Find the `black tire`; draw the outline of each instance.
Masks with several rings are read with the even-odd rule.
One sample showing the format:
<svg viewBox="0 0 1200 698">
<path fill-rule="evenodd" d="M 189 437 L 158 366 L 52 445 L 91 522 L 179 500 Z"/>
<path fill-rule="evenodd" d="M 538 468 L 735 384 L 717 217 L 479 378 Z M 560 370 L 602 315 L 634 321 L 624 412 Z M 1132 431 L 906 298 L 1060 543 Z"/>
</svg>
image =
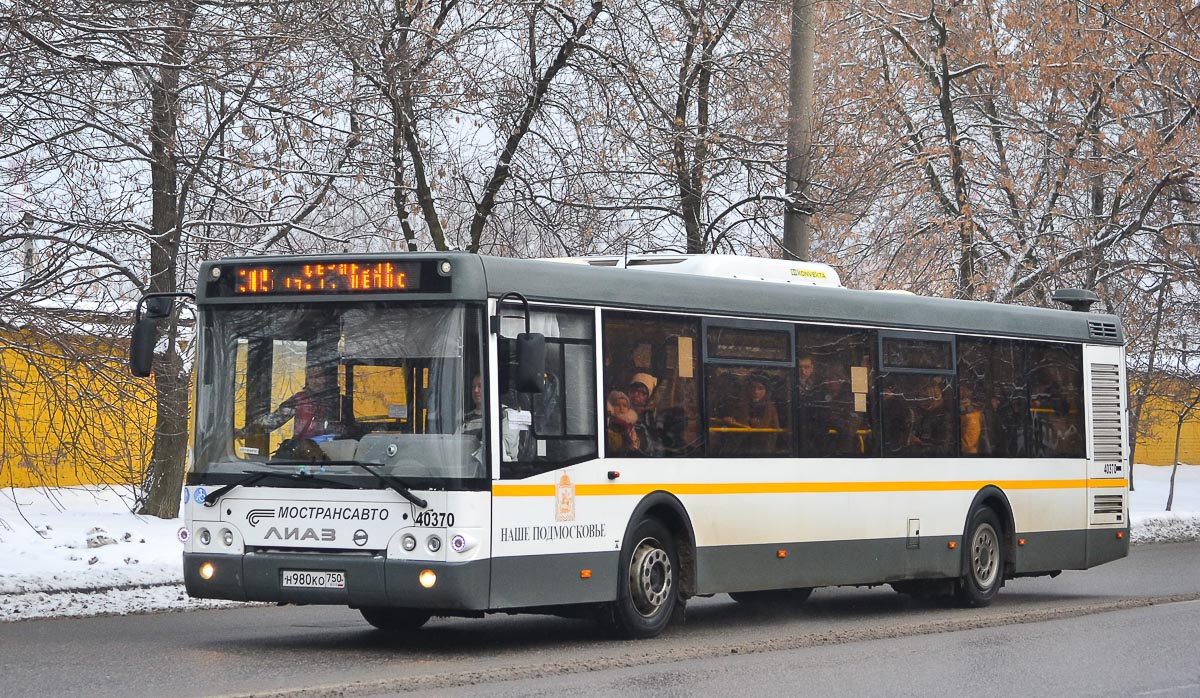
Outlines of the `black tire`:
<svg viewBox="0 0 1200 698">
<path fill-rule="evenodd" d="M 414 609 L 379 607 L 369 607 L 359 609 L 364 619 L 371 625 L 378 629 L 390 632 L 405 632 L 417 630 L 427 622 L 431 617 L 430 613 Z"/>
<path fill-rule="evenodd" d="M 612 606 L 612 625 L 617 634 L 630 639 L 651 638 L 661 634 L 684 604 L 679 594 L 679 559 L 675 541 L 665 526 L 658 519 L 646 518 L 636 524 L 626 536 L 626 543 L 622 548 L 618 573 L 618 595 Z"/>
<path fill-rule="evenodd" d="M 963 574 L 959 581 L 956 599 L 959 605 L 966 607 L 982 607 L 990 605 L 1003 585 L 1004 577 L 1004 530 L 997 515 L 991 508 L 981 508 L 974 511 L 968 522 L 963 547 L 964 565 Z"/>
<path fill-rule="evenodd" d="M 740 592 L 730 592 L 730 597 L 738 603 L 756 606 L 796 606 L 801 604 L 811 596 L 814 588 L 792 588 L 794 589 L 773 590 Z"/>
</svg>

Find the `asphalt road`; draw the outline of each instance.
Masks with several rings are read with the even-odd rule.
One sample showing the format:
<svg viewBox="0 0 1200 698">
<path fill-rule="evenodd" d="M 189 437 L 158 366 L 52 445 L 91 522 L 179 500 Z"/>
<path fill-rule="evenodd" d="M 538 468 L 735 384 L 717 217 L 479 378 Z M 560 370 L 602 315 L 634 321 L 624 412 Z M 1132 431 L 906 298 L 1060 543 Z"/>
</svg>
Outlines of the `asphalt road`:
<svg viewBox="0 0 1200 698">
<path fill-rule="evenodd" d="M 353 610 L 321 607 L 264 607 L 104 618 L 44 620 L 0 624 L 0 696 L 83 695 L 91 698 L 151 696 L 272 695 L 388 695 L 406 692 L 484 695 L 556 695 L 568 691 L 605 695 L 689 695 L 721 692 L 800 693 L 812 695 L 1131 695 L 1200 695 L 1200 542 L 1135 547 L 1129 558 L 1085 572 L 1067 572 L 1058 578 L 1012 580 L 991 608 L 974 610 L 922 607 L 884 587 L 872 589 L 820 589 L 803 605 L 783 611 L 747 608 L 721 596 L 689 602 L 687 621 L 654 640 L 635 642 L 611 639 L 590 622 L 534 616 L 492 616 L 485 619 L 436 619 L 419 632 L 401 639 L 371 630 Z"/>
</svg>

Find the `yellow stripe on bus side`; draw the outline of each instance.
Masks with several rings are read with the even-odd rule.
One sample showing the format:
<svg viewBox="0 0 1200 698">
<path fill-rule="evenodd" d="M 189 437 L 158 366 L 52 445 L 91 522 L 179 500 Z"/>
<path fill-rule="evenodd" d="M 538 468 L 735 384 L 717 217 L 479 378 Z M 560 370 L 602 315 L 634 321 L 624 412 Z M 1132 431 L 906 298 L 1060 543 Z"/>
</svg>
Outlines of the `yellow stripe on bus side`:
<svg viewBox="0 0 1200 698">
<path fill-rule="evenodd" d="M 1065 480 L 962 481 L 833 482 L 745 483 L 707 483 L 587 484 L 574 486 L 576 496 L 606 496 L 643 495 L 662 490 L 676 494 L 697 495 L 727 494 L 834 493 L 948 491 L 975 491 L 991 484 L 1003 490 L 1111 488 L 1125 487 L 1127 483 L 1125 479 Z M 540 485 L 498 484 L 493 486 L 493 495 L 499 497 L 556 496 L 556 485 Z"/>
</svg>

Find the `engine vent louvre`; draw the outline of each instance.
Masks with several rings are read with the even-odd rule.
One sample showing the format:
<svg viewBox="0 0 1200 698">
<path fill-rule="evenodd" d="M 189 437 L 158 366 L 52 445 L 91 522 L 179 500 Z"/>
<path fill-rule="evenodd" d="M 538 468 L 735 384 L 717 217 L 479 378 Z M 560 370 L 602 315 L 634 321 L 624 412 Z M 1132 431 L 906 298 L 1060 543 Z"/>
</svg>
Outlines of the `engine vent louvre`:
<svg viewBox="0 0 1200 698">
<path fill-rule="evenodd" d="M 1118 339 L 1117 325 L 1113 322 L 1109 322 L 1094 320 L 1088 320 L 1089 336 L 1096 339 Z"/>
<path fill-rule="evenodd" d="M 1124 494 L 1109 494 L 1101 495 L 1099 494 L 1094 496 L 1094 502 L 1093 513 L 1098 515 L 1107 514 L 1115 514 L 1119 515 L 1123 513 L 1124 505 Z"/>
<path fill-rule="evenodd" d="M 1119 367 L 1114 364 L 1094 364 L 1090 364 L 1091 376 L 1092 423 L 1093 457 L 1095 462 L 1122 463 L 1124 459 L 1124 447 L 1122 429 L 1121 394 Z"/>
<path fill-rule="evenodd" d="M 1093 503 L 1090 524 L 1125 524 L 1125 494 L 1095 494 L 1092 501 Z"/>
</svg>

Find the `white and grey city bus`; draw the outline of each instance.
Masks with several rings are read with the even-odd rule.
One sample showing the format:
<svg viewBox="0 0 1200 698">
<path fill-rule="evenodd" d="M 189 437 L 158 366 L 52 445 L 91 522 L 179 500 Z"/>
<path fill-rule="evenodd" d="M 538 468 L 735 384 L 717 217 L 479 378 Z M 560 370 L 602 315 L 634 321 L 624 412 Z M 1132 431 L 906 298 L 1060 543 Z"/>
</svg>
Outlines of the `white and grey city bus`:
<svg viewBox="0 0 1200 698">
<path fill-rule="evenodd" d="M 818 586 L 890 584 L 901 593 L 985 606 L 1008 579 L 1088 568 L 1128 554 L 1124 356 L 1122 327 L 1114 316 L 1087 312 L 1092 293 L 1062 293 L 1074 310 L 1043 309 L 842 288 L 829 266 L 747 258 L 664 256 L 534 261 L 447 252 L 235 259 L 203 263 L 195 295 L 198 312 L 194 438 L 186 484 L 185 577 L 188 593 L 203 598 L 350 606 L 380 629 L 415 630 L 433 616 L 479 616 L 496 611 L 596 616 L 631 638 L 657 635 L 691 597 L 727 593 L 742 602 L 797 603 Z M 130 354 L 135 374 L 149 372 L 155 320 L 171 311 L 162 298 L 146 298 Z"/>
</svg>

